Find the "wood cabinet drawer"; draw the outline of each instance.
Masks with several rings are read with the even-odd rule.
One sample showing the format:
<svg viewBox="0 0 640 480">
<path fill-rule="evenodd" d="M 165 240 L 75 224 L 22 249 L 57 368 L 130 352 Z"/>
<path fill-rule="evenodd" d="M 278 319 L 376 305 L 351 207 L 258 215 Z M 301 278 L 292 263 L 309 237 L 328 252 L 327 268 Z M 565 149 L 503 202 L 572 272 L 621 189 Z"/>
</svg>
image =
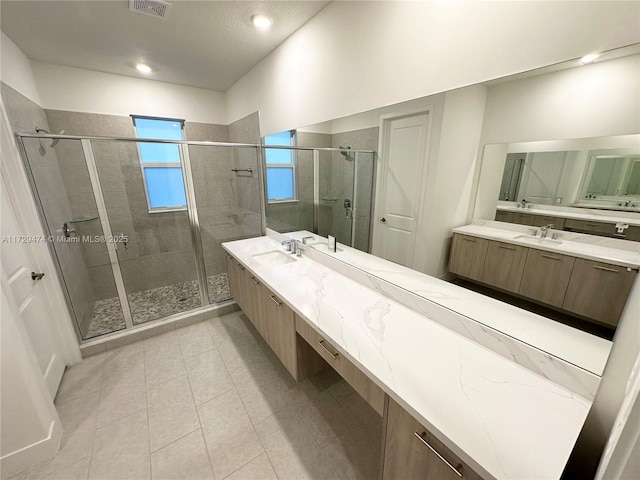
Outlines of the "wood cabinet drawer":
<svg viewBox="0 0 640 480">
<path fill-rule="evenodd" d="M 481 238 L 458 234 L 456 232 L 453 236 L 449 265 L 450 272 L 463 277 L 476 280 L 480 280 L 482 277 L 486 254 L 489 241 Z"/>
<path fill-rule="evenodd" d="M 529 248 L 520 287 L 519 294 L 556 307 L 562 306 L 576 258 L 574 257 Z"/>
<path fill-rule="evenodd" d="M 549 216 L 539 215 L 534 215 L 533 226 L 542 227 L 548 225 L 553 225 L 552 229 L 559 230 L 563 230 L 565 226 L 565 219 L 560 217 Z"/>
<path fill-rule="evenodd" d="M 616 232 L 615 225 L 610 223 L 600 222 L 585 220 L 567 219 L 565 223 L 565 229 L 568 230 L 583 233 L 601 235 L 614 235 Z"/>
<path fill-rule="evenodd" d="M 624 267 L 578 258 L 575 262 L 573 272 L 567 290 L 562 308 L 587 318 L 593 319 L 611 326 L 616 326 L 626 304 L 628 296 L 636 276 L 637 272 Z"/>
<path fill-rule="evenodd" d="M 495 221 L 507 222 L 508 223 L 513 223 L 513 218 L 512 212 L 506 211 L 496 210 Z"/>
<path fill-rule="evenodd" d="M 527 248 L 516 245 L 500 242 L 490 241 L 487 250 L 486 258 L 482 278 L 483 282 L 501 289 L 517 293 L 519 290 L 527 254 Z"/>
<path fill-rule="evenodd" d="M 624 234 L 625 236 L 624 240 L 636 241 L 640 241 L 640 227 L 638 226 L 631 226 L 627 229 L 626 229 Z"/>
<path fill-rule="evenodd" d="M 477 480 L 482 479 L 476 472 L 466 465 L 441 442 L 399 405 L 390 398 L 386 415 L 386 428 L 383 473 L 383 480 L 458 480 L 462 478 L 468 480 Z"/>
<path fill-rule="evenodd" d="M 232 256 L 228 253 L 226 253 L 226 261 L 228 272 L 228 278 L 230 291 L 238 306 L 244 311 L 244 300 L 245 296 L 243 290 L 243 280 L 241 267 L 243 269 L 245 268 Z"/>
<path fill-rule="evenodd" d="M 321 335 L 303 319 L 295 314 L 295 324 L 297 333 L 347 382 L 357 392 L 381 415 L 383 414 L 385 394 L 384 391 L 373 382 L 350 361 L 346 358 L 325 338 Z"/>
<path fill-rule="evenodd" d="M 512 212 L 512 223 L 515 223 L 525 225 L 533 225 L 534 221 L 535 215 L 527 213 Z"/>
</svg>

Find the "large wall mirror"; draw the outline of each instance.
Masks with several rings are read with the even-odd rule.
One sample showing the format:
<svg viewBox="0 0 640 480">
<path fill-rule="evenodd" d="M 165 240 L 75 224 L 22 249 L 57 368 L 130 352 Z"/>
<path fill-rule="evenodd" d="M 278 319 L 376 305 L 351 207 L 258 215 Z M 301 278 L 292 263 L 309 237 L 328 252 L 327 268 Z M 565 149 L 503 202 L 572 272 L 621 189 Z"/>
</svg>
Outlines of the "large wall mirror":
<svg viewBox="0 0 640 480">
<path fill-rule="evenodd" d="M 503 79 L 441 93 L 296 129 L 298 145 L 308 147 L 346 147 L 376 151 L 362 176 L 373 189 L 363 189 L 369 197 L 360 201 L 367 213 L 365 224 L 359 230 L 363 238 L 355 247 L 393 261 L 377 243 L 379 232 L 388 225 L 381 223 L 378 186 L 382 159 L 377 157 L 385 139 L 380 130 L 384 117 L 423 110 L 429 112 L 430 131 L 426 180 L 422 186 L 426 208 L 418 218 L 416 257 L 423 256 L 407 267 L 438 277 L 447 279 L 447 263 L 453 228 L 470 223 L 473 218 L 493 220 L 502 208 L 520 211 L 520 204 L 543 206 L 547 209 L 589 210 L 600 214 L 608 222 L 640 217 L 640 199 L 638 187 L 640 180 L 640 121 L 637 112 L 640 90 L 637 80 L 640 69 L 640 44 L 609 52 L 592 65 L 583 65 L 577 60 Z M 353 185 L 354 167 L 344 155 L 333 153 L 322 159 L 330 168 L 325 172 L 327 189 L 320 194 L 320 209 L 325 208 L 327 223 L 322 235 L 339 231 L 348 193 L 354 194 L 343 185 Z M 284 225 L 276 210 L 292 207 L 273 205 L 267 207 L 267 226 L 282 233 L 308 229 L 313 225 L 312 208 L 296 207 L 297 222 Z M 394 279 L 367 267 L 365 260 L 358 267 L 393 283 Z M 406 287 L 413 293 L 434 299 L 431 292 Z M 299 182 L 301 199 L 304 185 L 311 185 L 310 178 Z M 441 305 L 451 308 L 450 299 L 442 298 Z M 506 334 L 520 338 L 518 333 L 504 330 Z M 310 163 L 300 171 L 311 172 Z"/>
</svg>

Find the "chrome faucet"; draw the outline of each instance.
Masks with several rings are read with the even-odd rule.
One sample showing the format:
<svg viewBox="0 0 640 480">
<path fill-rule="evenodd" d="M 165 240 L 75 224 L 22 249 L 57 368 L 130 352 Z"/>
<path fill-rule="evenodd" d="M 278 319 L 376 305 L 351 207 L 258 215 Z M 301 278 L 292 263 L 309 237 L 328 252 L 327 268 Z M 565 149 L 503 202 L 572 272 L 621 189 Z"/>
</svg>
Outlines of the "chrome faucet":
<svg viewBox="0 0 640 480">
<path fill-rule="evenodd" d="M 548 233 L 548 230 L 554 227 L 554 224 L 549 224 L 543 227 L 540 227 L 541 233 L 540 238 L 546 238 Z"/>
<path fill-rule="evenodd" d="M 295 253 L 296 251 L 296 241 L 292 239 L 288 239 L 290 240 L 285 240 L 281 242 L 281 244 L 286 246 L 287 253 L 288 252 Z"/>
<path fill-rule="evenodd" d="M 316 238 L 313 236 L 306 236 L 301 239 L 303 244 L 305 245 L 307 244 L 307 240 L 312 239 L 310 240 L 314 240 Z"/>
</svg>

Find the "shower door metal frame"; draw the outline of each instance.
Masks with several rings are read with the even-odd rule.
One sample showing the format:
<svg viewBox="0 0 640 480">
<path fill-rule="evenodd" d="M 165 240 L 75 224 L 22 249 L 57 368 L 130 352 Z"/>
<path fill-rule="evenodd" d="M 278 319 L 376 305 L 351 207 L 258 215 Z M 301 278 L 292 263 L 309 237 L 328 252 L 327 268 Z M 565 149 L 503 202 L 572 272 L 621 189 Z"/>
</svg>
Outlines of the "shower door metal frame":
<svg viewBox="0 0 640 480">
<path fill-rule="evenodd" d="M 126 328 L 88 339 L 83 338 L 58 257 L 53 244 L 48 245 L 50 253 L 55 260 L 54 264 L 62 286 L 66 304 L 74 319 L 74 328 L 81 343 L 145 326 L 169 317 L 180 317 L 201 312 L 211 306 L 209 298 L 200 227 L 189 152 L 189 145 L 208 147 L 247 148 L 255 150 L 256 156 L 258 177 L 261 193 L 260 204 L 261 234 L 266 234 L 266 214 L 264 202 L 264 189 L 263 150 L 262 145 L 241 143 L 151 139 L 128 137 L 79 136 L 59 134 L 47 134 L 27 132 L 17 132 L 15 136 L 35 201 L 41 224 L 50 237 L 52 233 L 47 223 L 45 214 L 31 167 L 24 142 L 24 138 L 72 140 L 80 141 L 100 219 L 109 258 L 118 296 L 123 312 Z M 115 242 L 109 241 L 113 235 L 93 151 L 92 140 L 100 141 L 177 144 L 181 151 L 181 165 L 183 174 L 194 256 L 201 305 L 193 309 L 139 324 L 134 323 L 129 304 L 126 288 L 121 270 Z"/>
<path fill-rule="evenodd" d="M 99 217 L 101 223 L 106 246 L 116 286 L 117 293 L 120 301 L 125 323 L 125 329 L 134 328 L 133 320 L 131 312 L 117 252 L 117 248 L 116 244 L 113 240 L 113 235 L 110 222 L 108 216 L 106 204 L 101 186 L 91 140 L 86 139 L 82 139 L 81 144 L 91 183 L 94 197 L 96 202 Z"/>
</svg>

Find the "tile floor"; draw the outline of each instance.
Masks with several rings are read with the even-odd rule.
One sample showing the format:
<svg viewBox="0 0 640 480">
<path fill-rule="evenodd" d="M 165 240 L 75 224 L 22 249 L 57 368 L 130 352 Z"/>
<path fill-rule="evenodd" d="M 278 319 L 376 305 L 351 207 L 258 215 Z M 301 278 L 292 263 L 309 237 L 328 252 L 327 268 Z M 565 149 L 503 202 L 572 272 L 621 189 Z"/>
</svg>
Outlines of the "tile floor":
<svg viewBox="0 0 640 480">
<path fill-rule="evenodd" d="M 139 324 L 196 308 L 201 306 L 197 281 L 190 281 L 183 283 L 170 285 L 133 293 L 128 295 L 130 309 L 132 314 L 134 324 Z M 88 330 L 85 338 L 90 339 L 107 333 L 111 333 L 125 328 L 125 323 L 119 299 L 115 297 L 96 301 L 94 307 Z M 207 277 L 209 300 L 213 304 L 231 299 L 228 283 L 227 273 Z"/>
<path fill-rule="evenodd" d="M 62 480 L 91 479 L 213 479 L 217 480 L 292 479 L 376 479 L 379 469 L 382 419 L 331 369 L 298 384 L 291 377 L 241 312 L 236 312 L 88 358 L 66 372 L 55 401 L 64 430 L 61 450 L 55 458 L 15 476 L 10 480 L 58 479 Z"/>
</svg>

